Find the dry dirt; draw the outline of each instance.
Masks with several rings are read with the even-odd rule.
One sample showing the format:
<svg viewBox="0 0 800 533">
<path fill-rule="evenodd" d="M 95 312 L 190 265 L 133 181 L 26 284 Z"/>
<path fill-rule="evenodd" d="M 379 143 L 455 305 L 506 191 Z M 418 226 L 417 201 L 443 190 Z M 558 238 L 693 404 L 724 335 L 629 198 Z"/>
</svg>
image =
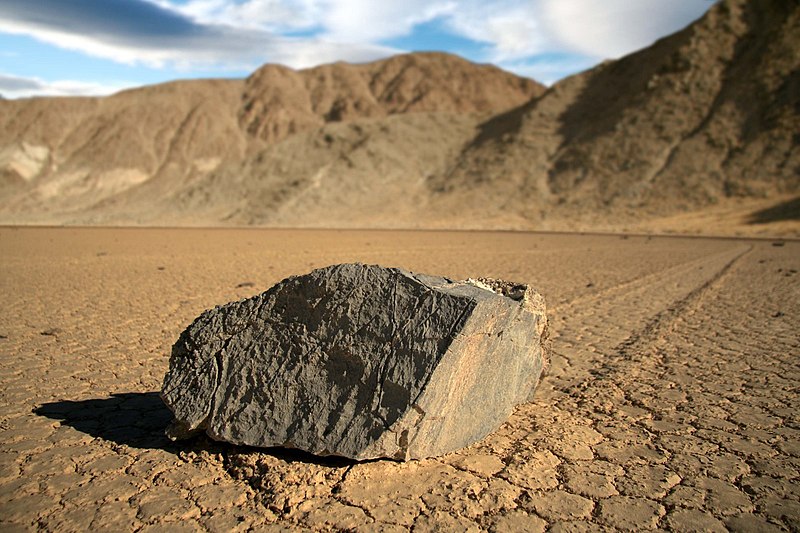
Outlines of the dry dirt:
<svg viewBox="0 0 800 533">
<path fill-rule="evenodd" d="M 274 531 L 292 529 L 424 530 L 567 531 L 632 529 L 797 531 L 800 527 L 798 366 L 800 301 L 800 242 L 519 233 L 243 230 L 63 229 L 4 228 L 0 238 L 0 530 L 117 531 Z M 185 326 L 204 309 L 266 289 L 285 276 L 344 261 L 362 261 L 457 277 L 492 276 L 532 283 L 547 296 L 554 335 L 554 366 L 532 403 L 524 405 L 494 433 L 467 449 L 436 459 L 401 464 L 387 461 L 355 463 L 278 450 L 262 452 L 202 440 L 173 444 L 162 435 L 170 415 L 157 397 L 171 345 Z"/>
</svg>

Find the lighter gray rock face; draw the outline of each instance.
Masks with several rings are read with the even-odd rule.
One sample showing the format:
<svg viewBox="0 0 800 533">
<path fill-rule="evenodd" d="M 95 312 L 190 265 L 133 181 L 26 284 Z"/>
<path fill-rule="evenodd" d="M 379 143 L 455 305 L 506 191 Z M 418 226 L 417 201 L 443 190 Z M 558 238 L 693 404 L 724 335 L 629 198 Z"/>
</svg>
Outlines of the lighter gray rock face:
<svg viewBox="0 0 800 533">
<path fill-rule="evenodd" d="M 319 269 L 305 275 L 288 278 L 262 294 L 204 312 L 182 334 L 173 349 L 161 396 L 176 417 L 166 433 L 173 439 L 185 438 L 203 430 L 214 439 L 250 446 L 299 448 L 318 455 L 337 455 L 356 459 L 391 458 L 404 460 L 439 455 L 473 443 L 497 428 L 511 413 L 515 405 L 529 400 L 548 361 L 543 345 L 547 327 L 543 297 L 525 285 L 482 279 L 463 282 L 363 264 L 342 264 Z"/>
</svg>

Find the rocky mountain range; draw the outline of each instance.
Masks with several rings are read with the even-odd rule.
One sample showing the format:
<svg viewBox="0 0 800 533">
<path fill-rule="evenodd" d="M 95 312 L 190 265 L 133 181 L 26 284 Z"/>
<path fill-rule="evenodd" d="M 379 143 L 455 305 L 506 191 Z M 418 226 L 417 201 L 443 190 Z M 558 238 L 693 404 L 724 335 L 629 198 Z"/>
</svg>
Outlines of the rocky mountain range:
<svg viewBox="0 0 800 533">
<path fill-rule="evenodd" d="M 722 0 L 690 26 L 622 59 L 607 62 L 548 87 L 488 65 L 479 65 L 442 53 L 414 53 L 362 65 L 339 63 L 299 71 L 267 64 L 244 80 L 192 80 L 144 87 L 101 98 L 38 98 L 0 101 L 0 222 L 8 224 L 237 225 L 333 227 L 417 227 L 559 229 L 645 228 L 650 221 L 674 220 L 678 231 L 716 231 L 699 213 L 718 213 L 719 230 L 729 227 L 723 216 L 741 221 L 754 216 L 754 206 L 782 214 L 775 220 L 796 222 L 800 170 L 800 5 L 795 0 Z"/>
</svg>

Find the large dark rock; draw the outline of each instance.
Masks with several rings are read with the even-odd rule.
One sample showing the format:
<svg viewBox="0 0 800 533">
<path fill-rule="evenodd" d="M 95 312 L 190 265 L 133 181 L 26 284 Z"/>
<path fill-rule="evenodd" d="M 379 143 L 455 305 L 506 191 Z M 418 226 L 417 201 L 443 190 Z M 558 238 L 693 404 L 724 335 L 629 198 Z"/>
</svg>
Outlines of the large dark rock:
<svg viewBox="0 0 800 533">
<path fill-rule="evenodd" d="M 251 446 L 282 446 L 302 449 L 318 455 L 336 455 L 359 459 L 384 457 L 403 459 L 430 457 L 470 445 L 498 427 L 511 413 L 515 405 L 530 399 L 548 359 L 542 343 L 547 331 L 543 297 L 528 286 L 490 280 L 456 282 L 443 278 L 360 264 L 344 264 L 319 269 L 302 276 L 288 278 L 262 294 L 204 312 L 182 334 L 174 346 L 161 396 L 176 416 L 167 433 L 173 440 L 188 437 L 203 430 L 214 439 Z"/>
</svg>

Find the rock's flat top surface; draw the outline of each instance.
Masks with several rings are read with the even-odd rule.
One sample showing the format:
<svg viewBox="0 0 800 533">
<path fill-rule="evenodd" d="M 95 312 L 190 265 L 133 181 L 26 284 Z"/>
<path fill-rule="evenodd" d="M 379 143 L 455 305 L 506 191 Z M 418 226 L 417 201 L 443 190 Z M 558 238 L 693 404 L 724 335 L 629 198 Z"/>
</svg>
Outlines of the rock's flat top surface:
<svg viewBox="0 0 800 533">
<path fill-rule="evenodd" d="M 800 243 L 669 238 L 483 233 L 213 230 L 0 229 L 0 528 L 18 530 L 210 531 L 349 528 L 399 530 L 406 527 L 543 531 L 548 526 L 572 530 L 635 528 L 790 531 L 800 528 L 798 382 L 800 303 Z M 302 455 L 270 455 L 213 443 L 188 448 L 172 443 L 162 434 L 171 416 L 158 397 L 171 345 L 188 322 L 215 303 L 251 296 L 294 273 L 329 264 L 354 261 L 405 265 L 418 272 L 447 272 L 458 278 L 481 275 L 534 283 L 547 297 L 554 331 L 552 368 L 532 403 L 517 410 L 508 423 L 474 446 L 440 458 L 410 463 L 316 461 Z"/>
<path fill-rule="evenodd" d="M 205 311 L 185 330 L 174 345 L 161 396 L 176 416 L 166 433 L 173 439 L 187 438 L 204 431 L 214 439 L 240 445 L 295 448 L 319 455 L 335 455 L 355 459 L 417 459 L 440 455 L 474 443 L 502 424 L 517 406 L 531 398 L 547 360 L 544 298 L 527 285 L 489 279 L 460 281 L 374 265 L 349 263 L 329 266 L 283 280 L 263 293 Z"/>
</svg>

